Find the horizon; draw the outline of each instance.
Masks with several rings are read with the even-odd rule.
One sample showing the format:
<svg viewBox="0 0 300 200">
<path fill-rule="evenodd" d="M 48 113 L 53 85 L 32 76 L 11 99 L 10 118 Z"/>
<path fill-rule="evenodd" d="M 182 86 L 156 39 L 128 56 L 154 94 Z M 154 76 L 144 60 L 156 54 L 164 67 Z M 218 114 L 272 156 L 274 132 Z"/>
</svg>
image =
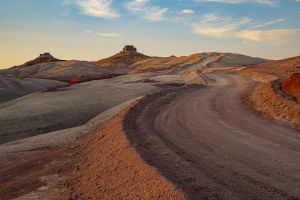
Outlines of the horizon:
<svg viewBox="0 0 300 200">
<path fill-rule="evenodd" d="M 56 58 L 69 60 L 70 59 L 94 61 L 108 57 L 120 51 L 124 45 L 131 44 L 137 47 L 138 51 L 146 55 L 164 57 L 173 55 L 182 56 L 205 52 L 227 52 L 268 59 L 277 60 L 300 55 L 300 0 L 294 0 L 199 0 L 174 1 L 148 0 L 55 0 L 48 2 L 33 0 L 24 1 L 12 0 L 5 0 L 0 3 L 0 24 L 2 28 L 0 35 L 1 49 L 0 70 L 22 64 L 44 52 L 49 52 Z"/>
</svg>

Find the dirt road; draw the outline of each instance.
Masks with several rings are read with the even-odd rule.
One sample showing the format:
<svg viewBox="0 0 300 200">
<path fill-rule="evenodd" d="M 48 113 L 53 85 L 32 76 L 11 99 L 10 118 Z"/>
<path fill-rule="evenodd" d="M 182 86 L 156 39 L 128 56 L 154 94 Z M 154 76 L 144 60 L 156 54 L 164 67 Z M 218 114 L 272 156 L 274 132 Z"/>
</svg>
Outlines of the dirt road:
<svg viewBox="0 0 300 200">
<path fill-rule="evenodd" d="M 149 164 L 155 167 L 187 195 L 189 199 L 263 199 L 300 199 L 300 132 L 274 123 L 258 116 L 249 111 L 241 101 L 240 96 L 249 85 L 249 81 L 237 75 L 227 75 L 210 75 L 211 80 L 209 86 L 205 88 L 192 88 L 170 91 L 163 94 L 150 96 L 143 101 L 129 112 L 124 124 L 129 139 L 139 152 L 143 159 Z"/>
</svg>

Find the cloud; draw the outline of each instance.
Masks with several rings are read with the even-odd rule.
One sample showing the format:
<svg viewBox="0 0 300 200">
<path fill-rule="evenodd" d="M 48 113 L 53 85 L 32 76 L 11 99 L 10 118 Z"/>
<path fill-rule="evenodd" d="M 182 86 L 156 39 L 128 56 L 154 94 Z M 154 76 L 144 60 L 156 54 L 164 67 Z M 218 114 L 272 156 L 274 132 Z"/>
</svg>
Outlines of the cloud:
<svg viewBox="0 0 300 200">
<path fill-rule="evenodd" d="M 85 14 L 90 16 L 104 18 L 115 18 L 119 16 L 120 15 L 111 9 L 112 0 L 75 0 L 75 3 L 82 9 Z"/>
<path fill-rule="evenodd" d="M 168 9 L 166 8 L 154 7 L 150 7 L 152 8 L 149 8 L 146 13 L 145 18 L 151 21 L 160 21 L 164 20 L 165 17 L 164 16 Z"/>
<path fill-rule="evenodd" d="M 201 22 L 197 24 L 193 24 L 193 31 L 195 34 L 202 35 L 209 37 L 215 37 L 219 38 L 230 37 L 234 34 L 234 31 L 240 27 L 245 25 L 253 21 L 249 18 L 233 19 L 229 17 L 225 16 L 221 16 L 213 13 L 208 13 L 210 14 L 203 15 L 201 18 Z"/>
<path fill-rule="evenodd" d="M 121 37 L 121 34 L 116 32 L 99 32 L 95 34 L 102 37 Z"/>
<path fill-rule="evenodd" d="M 129 1 L 127 8 L 132 11 L 143 11 L 145 6 L 148 2 L 148 0 L 134 0 L 130 2 Z"/>
<path fill-rule="evenodd" d="M 220 38 L 229 37 L 232 33 L 232 28 L 228 27 L 195 27 L 193 31 L 193 32 L 197 34 L 206 36 L 211 37 L 215 37 Z"/>
<path fill-rule="evenodd" d="M 197 24 L 192 25 L 193 29 L 193 33 L 204 36 L 208 37 L 219 38 L 226 38 L 239 39 L 245 42 L 274 44 L 277 45 L 283 44 L 293 40 L 300 39 L 300 29 L 280 29 L 262 30 L 258 29 L 266 26 L 284 21 L 284 19 L 277 19 L 266 22 L 265 23 L 250 27 L 252 19 L 246 18 L 235 19 L 226 16 L 222 16 L 212 13 L 201 16 L 201 22 Z"/>
<path fill-rule="evenodd" d="M 242 3 L 245 1 L 243 0 L 204 0 L 202 1 L 211 2 L 225 3 L 236 4 Z"/>
<path fill-rule="evenodd" d="M 127 4 L 127 9 L 140 16 L 150 21 L 163 21 L 165 18 L 165 14 L 167 13 L 168 9 L 166 8 L 161 8 L 160 6 L 156 6 L 150 5 L 150 4 L 149 0 L 133 0 Z"/>
<path fill-rule="evenodd" d="M 277 0 L 195 0 L 198 1 L 213 2 L 222 3 L 237 4 L 246 3 L 250 3 L 252 2 L 262 4 L 272 5 L 276 3 Z"/>
<path fill-rule="evenodd" d="M 269 21 L 262 24 L 259 24 L 252 27 L 253 28 L 259 28 L 267 26 L 278 23 L 285 21 L 285 19 L 281 18 L 278 19 Z"/>
<path fill-rule="evenodd" d="M 180 12 L 183 14 L 194 14 L 195 13 L 194 10 L 189 9 L 185 9 Z"/>
<path fill-rule="evenodd" d="M 299 37 L 300 31 L 299 29 L 277 29 L 273 30 L 244 30 L 237 33 L 236 34 L 235 36 L 238 38 L 245 40 L 243 41 L 258 42 L 264 42 L 276 44 L 283 44 L 298 37 Z"/>
</svg>

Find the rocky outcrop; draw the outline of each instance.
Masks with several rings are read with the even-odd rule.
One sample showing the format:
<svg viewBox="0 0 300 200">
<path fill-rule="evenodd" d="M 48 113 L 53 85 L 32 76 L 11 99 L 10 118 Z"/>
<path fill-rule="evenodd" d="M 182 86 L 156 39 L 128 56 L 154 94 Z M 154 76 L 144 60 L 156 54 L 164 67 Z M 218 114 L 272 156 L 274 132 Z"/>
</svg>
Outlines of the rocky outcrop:
<svg viewBox="0 0 300 200">
<path fill-rule="evenodd" d="M 127 67 L 139 61 L 141 61 L 149 58 L 150 57 L 140 53 L 139 53 L 135 47 L 131 45 L 126 45 L 121 52 L 118 53 L 108 58 L 96 61 L 95 63 L 99 66 L 105 68 L 110 68 L 113 70 L 118 70 L 118 73 L 121 74 L 127 73 L 128 71 Z"/>
<path fill-rule="evenodd" d="M 38 64 L 51 62 L 64 61 L 59 59 L 58 59 L 52 56 L 50 53 L 46 52 L 46 53 L 41 54 L 36 58 L 23 64 L 24 65 L 16 66 L 19 67 L 26 67 Z"/>
</svg>

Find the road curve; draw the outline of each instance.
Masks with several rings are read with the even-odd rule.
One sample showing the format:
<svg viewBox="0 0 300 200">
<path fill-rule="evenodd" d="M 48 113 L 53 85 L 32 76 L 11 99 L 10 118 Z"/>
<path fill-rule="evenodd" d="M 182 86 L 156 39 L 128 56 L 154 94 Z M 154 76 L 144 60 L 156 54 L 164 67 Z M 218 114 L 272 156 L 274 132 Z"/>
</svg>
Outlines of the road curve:
<svg viewBox="0 0 300 200">
<path fill-rule="evenodd" d="M 263 199 L 300 199 L 300 135 L 299 130 L 291 129 L 266 120 L 247 110 L 245 105 L 241 103 L 240 95 L 249 85 L 249 81 L 237 75 L 209 75 L 211 80 L 208 87 L 188 89 L 182 93 L 171 92 L 154 98 L 133 111 L 137 115 L 134 120 L 125 122 L 132 125 L 127 129 L 131 142 L 136 146 L 145 160 L 159 170 L 166 177 L 186 193 L 188 199 Z"/>
</svg>

